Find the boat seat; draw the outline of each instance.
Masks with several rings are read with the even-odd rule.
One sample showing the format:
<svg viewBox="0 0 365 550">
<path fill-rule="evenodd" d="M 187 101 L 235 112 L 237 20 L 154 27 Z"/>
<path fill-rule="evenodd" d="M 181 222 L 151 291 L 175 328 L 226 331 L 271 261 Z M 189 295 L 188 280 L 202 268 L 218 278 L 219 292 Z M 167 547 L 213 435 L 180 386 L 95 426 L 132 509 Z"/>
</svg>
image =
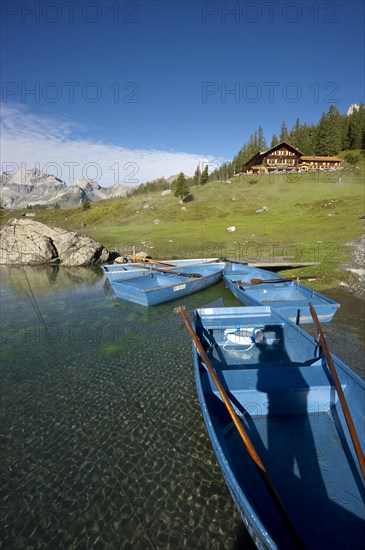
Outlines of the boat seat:
<svg viewBox="0 0 365 550">
<path fill-rule="evenodd" d="M 290 366 L 253 368 L 236 370 L 223 370 L 219 372 L 219 377 L 230 397 L 239 414 L 247 412 L 252 416 L 319 413 L 328 411 L 338 400 L 338 396 L 325 369 L 321 366 L 310 366 L 298 363 Z M 205 391 L 211 391 L 220 398 L 219 393 L 213 381 L 208 374 L 205 380 Z M 343 384 L 341 388 L 345 391 L 347 385 Z"/>
<path fill-rule="evenodd" d="M 272 300 L 266 299 L 261 300 L 261 297 L 258 297 L 262 303 L 275 303 L 277 302 L 288 303 L 293 306 L 293 308 L 299 309 L 302 308 L 308 308 L 308 300 L 296 300 L 298 299 L 293 300 L 286 298 L 280 298 Z M 266 296 L 262 293 L 262 297 Z"/>
</svg>

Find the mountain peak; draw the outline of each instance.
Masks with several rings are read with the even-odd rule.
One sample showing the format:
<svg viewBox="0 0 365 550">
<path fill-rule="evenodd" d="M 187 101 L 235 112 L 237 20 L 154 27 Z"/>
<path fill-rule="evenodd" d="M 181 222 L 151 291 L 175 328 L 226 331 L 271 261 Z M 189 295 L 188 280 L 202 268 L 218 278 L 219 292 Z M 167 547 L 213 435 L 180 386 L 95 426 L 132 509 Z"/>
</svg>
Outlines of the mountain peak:
<svg viewBox="0 0 365 550">
<path fill-rule="evenodd" d="M 37 168 L 23 169 L 11 174 L 2 173 L 0 177 L 1 199 L 2 205 L 7 208 L 26 208 L 28 205 L 45 207 L 57 204 L 60 206 L 67 207 L 77 206 L 81 202 L 87 198 L 90 202 L 113 197 L 121 197 L 125 196 L 129 188 L 122 184 L 115 184 L 107 188 L 101 187 L 97 181 L 86 178 L 75 181 L 72 185 L 68 186 L 65 182 L 56 176 L 43 173 Z"/>
<path fill-rule="evenodd" d="M 53 175 L 41 172 L 38 168 L 32 168 L 28 169 L 23 168 L 11 174 L 7 174 L 5 179 L 7 185 L 11 184 L 16 185 L 26 185 L 26 186 L 39 184 L 43 185 L 46 181 L 47 185 L 62 186 L 66 186 L 66 183 L 61 179 Z"/>
<path fill-rule="evenodd" d="M 74 181 L 72 185 L 80 187 L 82 189 L 88 188 L 90 189 L 97 190 L 101 189 L 101 187 L 97 181 L 85 178 L 82 178 L 82 179 Z"/>
</svg>

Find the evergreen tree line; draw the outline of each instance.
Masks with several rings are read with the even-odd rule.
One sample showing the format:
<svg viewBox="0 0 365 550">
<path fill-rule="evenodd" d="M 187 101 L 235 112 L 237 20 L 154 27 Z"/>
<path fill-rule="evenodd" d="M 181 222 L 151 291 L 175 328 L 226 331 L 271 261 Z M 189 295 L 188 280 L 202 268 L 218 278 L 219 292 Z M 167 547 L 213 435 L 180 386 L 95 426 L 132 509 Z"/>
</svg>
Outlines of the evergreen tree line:
<svg viewBox="0 0 365 550">
<path fill-rule="evenodd" d="M 200 163 L 199 163 L 193 177 L 187 177 L 182 172 L 178 174 L 175 180 L 171 181 L 170 182 L 163 177 L 149 182 L 144 183 L 128 191 L 127 196 L 130 197 L 148 193 L 151 192 L 162 191 L 170 189 L 175 195 L 175 196 L 187 196 L 191 187 L 207 183 L 209 178 L 208 173 L 208 163 L 201 172 L 200 167 Z M 180 189 L 184 189 L 182 195 L 180 193 Z"/>
<path fill-rule="evenodd" d="M 128 197 L 149 193 L 149 192 L 162 191 L 169 189 L 171 184 L 163 177 L 162 177 L 155 180 L 140 184 L 138 187 L 134 187 L 130 189 L 127 193 Z"/>
<path fill-rule="evenodd" d="M 323 114 L 318 124 L 301 123 L 298 117 L 292 128 L 289 130 L 284 120 L 281 125 L 280 133 L 272 136 L 270 148 L 283 141 L 287 142 L 299 150 L 305 155 L 333 156 L 337 154 L 342 150 L 348 150 L 365 149 L 365 106 L 361 104 L 359 110 L 355 111 L 350 115 L 342 115 L 335 106 L 331 105 L 328 112 Z M 235 156 L 231 162 L 224 163 L 221 167 L 209 175 L 209 180 L 225 180 L 243 171 L 243 165 L 257 153 L 269 149 L 261 125 L 249 139 Z"/>
</svg>

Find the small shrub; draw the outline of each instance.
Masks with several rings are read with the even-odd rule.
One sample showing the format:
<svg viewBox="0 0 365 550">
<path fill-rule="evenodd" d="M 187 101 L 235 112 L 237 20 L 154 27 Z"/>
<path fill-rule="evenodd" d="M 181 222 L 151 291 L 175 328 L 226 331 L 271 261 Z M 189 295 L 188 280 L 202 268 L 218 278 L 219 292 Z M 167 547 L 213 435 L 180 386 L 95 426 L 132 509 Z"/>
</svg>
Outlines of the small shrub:
<svg viewBox="0 0 365 550">
<path fill-rule="evenodd" d="M 351 153 L 347 153 L 344 158 L 349 164 L 354 165 L 358 163 L 360 159 L 359 156 L 359 155 L 349 152 Z"/>
</svg>

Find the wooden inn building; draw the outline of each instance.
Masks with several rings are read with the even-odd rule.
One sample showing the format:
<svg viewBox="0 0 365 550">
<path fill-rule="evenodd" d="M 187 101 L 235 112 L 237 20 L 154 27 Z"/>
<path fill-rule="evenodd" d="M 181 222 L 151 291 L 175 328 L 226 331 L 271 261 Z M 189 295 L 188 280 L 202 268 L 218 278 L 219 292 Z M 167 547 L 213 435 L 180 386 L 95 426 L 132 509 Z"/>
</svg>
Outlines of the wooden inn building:
<svg viewBox="0 0 365 550">
<path fill-rule="evenodd" d="M 305 155 L 300 151 L 284 141 L 280 143 L 264 152 L 259 152 L 255 155 L 243 165 L 243 173 L 266 173 L 276 171 L 297 171 L 320 170 L 338 170 L 342 161 L 340 158 L 333 156 L 309 156 Z"/>
</svg>

